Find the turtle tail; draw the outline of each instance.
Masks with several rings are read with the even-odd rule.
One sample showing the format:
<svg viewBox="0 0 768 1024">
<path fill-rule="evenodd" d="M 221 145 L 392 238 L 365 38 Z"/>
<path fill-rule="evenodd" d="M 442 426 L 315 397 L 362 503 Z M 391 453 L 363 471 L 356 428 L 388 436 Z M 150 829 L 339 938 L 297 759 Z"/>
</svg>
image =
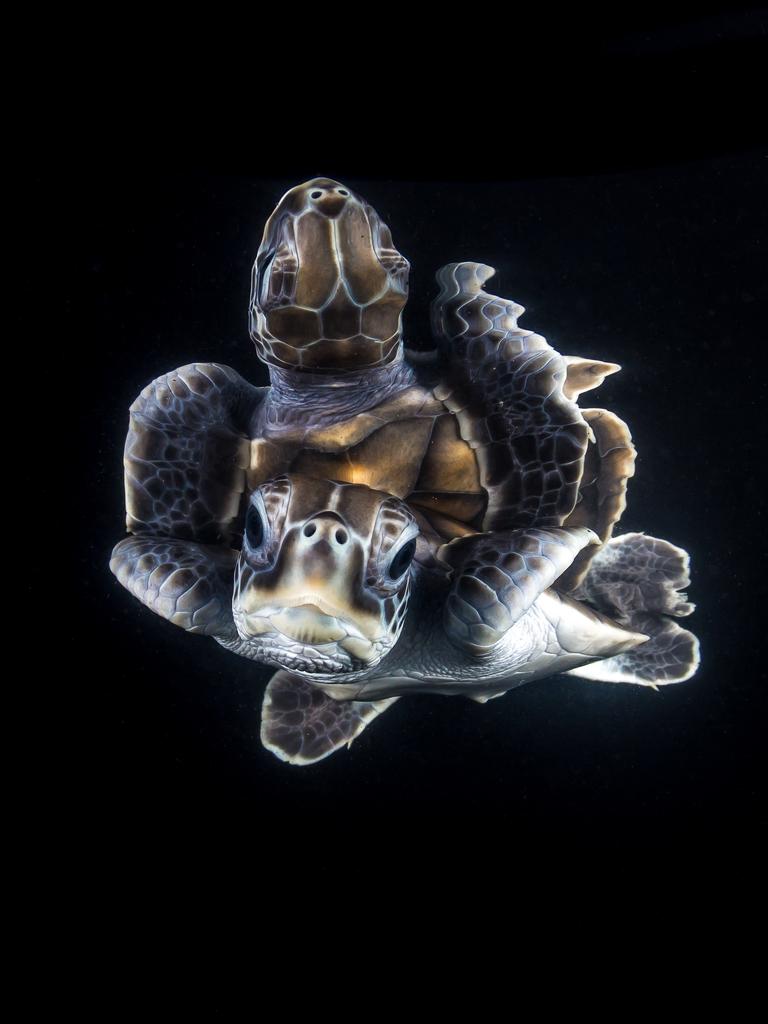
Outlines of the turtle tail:
<svg viewBox="0 0 768 1024">
<path fill-rule="evenodd" d="M 666 541 L 640 533 L 627 533 L 610 540 L 595 556 L 586 575 L 573 596 L 590 604 L 622 625 L 648 636 L 647 642 L 623 654 L 573 670 L 571 674 L 592 679 L 655 686 L 681 682 L 694 676 L 700 661 L 699 641 L 694 634 L 680 627 L 673 619 L 691 614 L 694 609 L 683 590 L 690 582 L 688 552 Z"/>
</svg>

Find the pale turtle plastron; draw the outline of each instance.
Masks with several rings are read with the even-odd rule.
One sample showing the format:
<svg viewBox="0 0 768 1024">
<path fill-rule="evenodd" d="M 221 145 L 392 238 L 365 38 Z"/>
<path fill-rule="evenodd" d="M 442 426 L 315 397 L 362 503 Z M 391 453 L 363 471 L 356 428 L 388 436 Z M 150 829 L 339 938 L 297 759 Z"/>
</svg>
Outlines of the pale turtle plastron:
<svg viewBox="0 0 768 1024">
<path fill-rule="evenodd" d="M 267 687 L 262 714 L 262 742 L 292 764 L 309 764 L 350 743 L 373 717 L 407 693 L 464 694 L 482 702 L 528 681 L 561 672 L 652 686 L 689 679 L 698 665 L 698 642 L 671 619 L 694 610 L 679 592 L 688 582 L 688 557 L 682 549 L 639 533 L 611 538 L 624 506 L 635 455 L 627 425 L 607 410 L 578 408 L 577 398 L 620 367 L 603 361 L 559 356 L 542 337 L 517 326 L 522 307 L 482 290 L 494 270 L 479 263 L 449 264 L 438 273 L 440 293 L 433 306 L 434 353 L 416 356 L 403 349 L 400 318 L 407 296 L 408 265 L 374 210 L 338 182 L 318 178 L 286 193 L 267 224 L 252 280 L 251 331 L 259 356 L 270 367 L 271 387 L 255 389 L 229 367 L 193 363 L 152 382 L 132 405 L 125 457 L 128 538 L 116 545 L 110 566 L 122 584 L 152 610 L 188 631 L 212 636 L 231 651 L 281 668 Z"/>
</svg>

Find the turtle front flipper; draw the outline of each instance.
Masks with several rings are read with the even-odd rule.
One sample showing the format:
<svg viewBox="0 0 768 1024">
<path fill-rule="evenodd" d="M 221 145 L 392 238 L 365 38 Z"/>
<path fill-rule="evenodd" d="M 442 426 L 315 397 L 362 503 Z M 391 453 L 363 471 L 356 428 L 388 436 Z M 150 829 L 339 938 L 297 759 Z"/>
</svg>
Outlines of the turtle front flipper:
<svg viewBox="0 0 768 1024">
<path fill-rule="evenodd" d="M 229 542 L 238 534 L 240 505 L 250 459 L 249 423 L 264 390 L 253 387 L 229 367 L 207 363 L 186 365 L 151 382 L 132 405 L 124 458 L 127 526 L 130 533 L 166 536 L 212 544 Z"/>
<path fill-rule="evenodd" d="M 437 273 L 441 290 L 432 307 L 433 330 L 446 367 L 445 379 L 434 392 L 457 417 L 461 436 L 476 453 L 483 487 L 488 492 L 488 503 L 482 527 L 486 530 L 561 526 L 575 506 L 590 430 L 575 402 L 567 394 L 568 360 L 551 348 L 542 336 L 518 327 L 517 318 L 525 311 L 519 304 L 486 293 L 482 286 L 496 271 L 478 262 L 450 263 Z M 578 372 L 568 393 L 575 395 L 588 387 Z M 613 369 L 614 364 L 595 364 L 598 380 Z"/>
<path fill-rule="evenodd" d="M 262 708 L 261 739 L 264 746 L 282 760 L 295 765 L 308 765 L 323 759 L 344 746 L 348 747 L 370 722 L 398 699 L 397 697 L 371 702 L 334 700 L 299 676 L 281 669 L 272 678 L 265 692 Z"/>
<path fill-rule="evenodd" d="M 598 539 L 591 529 L 583 527 L 564 529 L 524 529 L 471 536 L 455 540 L 439 549 L 438 558 L 454 569 L 452 585 L 444 610 L 444 628 L 451 641 L 471 656 L 486 656 L 533 604 L 543 591 L 553 584 L 587 545 L 597 543 Z"/>
<path fill-rule="evenodd" d="M 118 543 L 112 553 L 110 568 L 121 584 L 135 597 L 157 614 L 189 632 L 211 636 L 225 643 L 234 643 L 237 639 L 232 613 L 232 598 L 237 552 L 230 549 L 159 537 L 131 536 Z"/>
</svg>

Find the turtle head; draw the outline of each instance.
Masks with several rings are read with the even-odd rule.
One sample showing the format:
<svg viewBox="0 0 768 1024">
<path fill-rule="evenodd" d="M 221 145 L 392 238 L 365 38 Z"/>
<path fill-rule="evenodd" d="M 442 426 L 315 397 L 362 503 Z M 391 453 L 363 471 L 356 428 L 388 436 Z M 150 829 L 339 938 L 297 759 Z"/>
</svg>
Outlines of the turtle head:
<svg viewBox="0 0 768 1024">
<path fill-rule="evenodd" d="M 414 517 L 402 500 L 361 485 L 342 484 L 293 475 L 266 482 L 249 497 L 242 548 L 235 577 L 233 615 L 240 638 L 248 644 L 249 656 L 304 674 L 328 680 L 374 668 L 397 641 L 404 622 L 410 590 L 411 567 L 419 531 Z"/>
<path fill-rule="evenodd" d="M 287 191 L 268 220 L 252 274 L 250 332 L 260 358 L 269 365 L 287 369 L 335 373 L 383 366 L 398 358 L 401 335 L 401 313 L 407 299 L 409 263 L 395 248 L 389 230 L 373 208 L 344 185 L 327 178 L 316 178 Z"/>
</svg>

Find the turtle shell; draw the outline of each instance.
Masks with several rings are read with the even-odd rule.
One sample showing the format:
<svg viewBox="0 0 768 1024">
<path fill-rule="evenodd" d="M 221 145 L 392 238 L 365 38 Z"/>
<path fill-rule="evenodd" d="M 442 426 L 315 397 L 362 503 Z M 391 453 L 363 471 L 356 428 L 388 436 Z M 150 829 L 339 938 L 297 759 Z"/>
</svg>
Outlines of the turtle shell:
<svg viewBox="0 0 768 1024">
<path fill-rule="evenodd" d="M 319 177 L 287 191 L 267 223 L 252 277 L 251 332 L 260 358 L 270 366 L 271 388 L 255 389 L 227 367 L 194 363 L 152 383 L 133 405 L 126 451 L 126 484 L 129 530 L 158 528 L 163 535 L 238 546 L 246 495 L 266 480 L 288 473 L 368 486 L 403 498 L 441 540 L 489 530 L 570 525 L 588 525 L 605 542 L 623 509 L 626 482 L 633 469 L 634 452 L 626 425 L 605 410 L 578 410 L 577 398 L 620 367 L 598 360 L 559 356 L 541 336 L 517 326 L 524 307 L 483 291 L 493 269 L 478 263 L 450 264 L 438 273 L 441 291 L 432 308 L 436 351 L 414 366 L 401 341 L 401 312 L 407 297 L 409 264 L 394 246 L 390 231 L 372 207 L 339 182 Z M 575 588 L 588 566 L 592 548 L 581 555 L 562 584 Z"/>
</svg>

